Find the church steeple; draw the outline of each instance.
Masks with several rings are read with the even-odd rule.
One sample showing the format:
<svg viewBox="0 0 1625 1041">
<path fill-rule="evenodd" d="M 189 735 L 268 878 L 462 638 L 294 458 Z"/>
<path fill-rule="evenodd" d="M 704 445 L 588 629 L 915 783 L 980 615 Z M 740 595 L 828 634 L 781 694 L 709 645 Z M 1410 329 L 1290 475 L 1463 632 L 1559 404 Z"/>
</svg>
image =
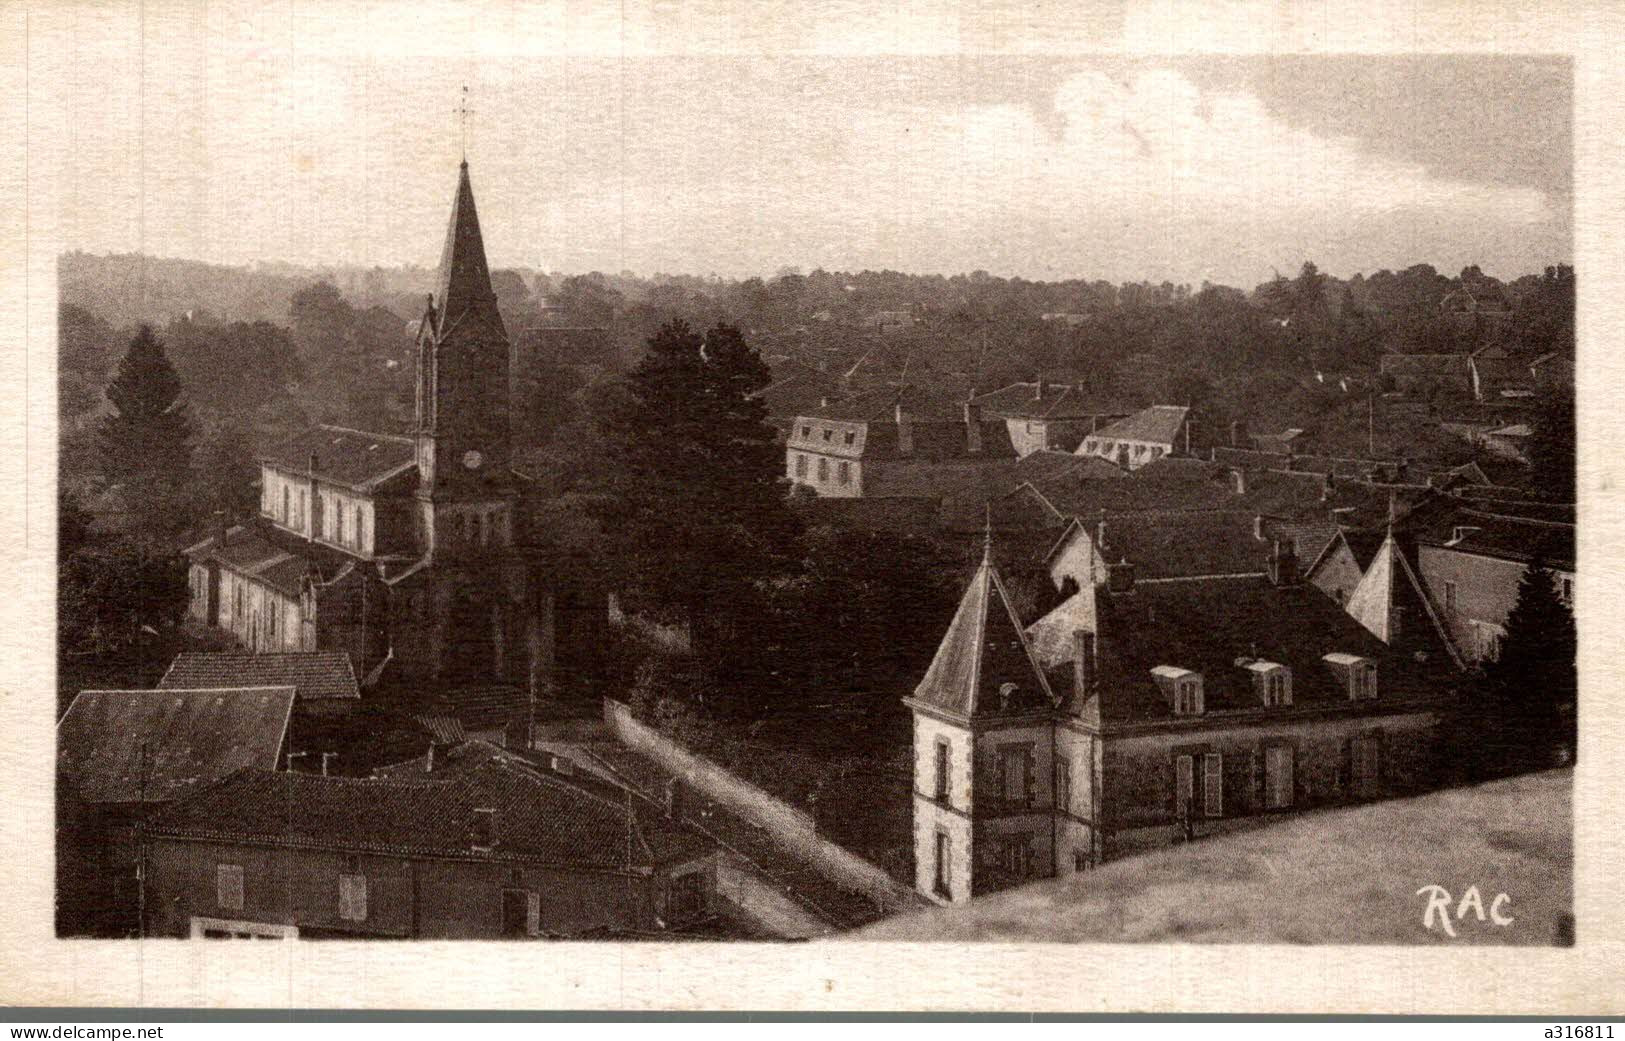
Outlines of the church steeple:
<svg viewBox="0 0 1625 1041">
<path fill-rule="evenodd" d="M 456 324 L 468 320 L 465 315 L 494 323 L 495 330 L 505 337 L 506 333 L 498 312 L 469 175 L 468 163 L 464 158 L 459 167 L 459 179 L 439 267 L 434 297 L 436 333 L 443 336 Z"/>
</svg>

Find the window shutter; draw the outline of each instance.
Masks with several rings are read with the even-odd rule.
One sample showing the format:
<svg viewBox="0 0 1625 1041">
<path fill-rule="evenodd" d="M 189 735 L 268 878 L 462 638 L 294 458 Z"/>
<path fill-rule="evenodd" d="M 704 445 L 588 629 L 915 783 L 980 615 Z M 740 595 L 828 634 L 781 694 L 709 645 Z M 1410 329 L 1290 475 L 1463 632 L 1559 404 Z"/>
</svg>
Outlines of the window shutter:
<svg viewBox="0 0 1625 1041">
<path fill-rule="evenodd" d="M 1265 775 L 1267 771 L 1264 759 L 1267 755 L 1267 750 L 1262 756 L 1259 749 L 1255 747 L 1250 754 L 1250 790 L 1251 804 L 1255 809 L 1267 805 L 1268 799 L 1263 786 L 1266 779 Z"/>
<path fill-rule="evenodd" d="M 1194 812 L 1194 758 L 1190 755 L 1178 755 L 1175 760 L 1175 783 L 1174 787 L 1175 797 L 1174 814 L 1177 818 L 1188 811 Z"/>
<path fill-rule="evenodd" d="M 534 891 L 526 892 L 526 930 L 529 935 L 535 936 L 540 934 L 540 894 Z"/>
<path fill-rule="evenodd" d="M 1345 799 L 1350 798 L 1353 793 L 1353 744 L 1352 739 L 1346 739 L 1341 742 L 1340 756 L 1337 774 L 1337 786 L 1339 795 Z"/>
<path fill-rule="evenodd" d="M 1223 806 L 1223 797 L 1222 756 L 1217 753 L 1207 753 L 1204 757 L 1204 814 L 1211 817 L 1222 816 Z"/>
</svg>

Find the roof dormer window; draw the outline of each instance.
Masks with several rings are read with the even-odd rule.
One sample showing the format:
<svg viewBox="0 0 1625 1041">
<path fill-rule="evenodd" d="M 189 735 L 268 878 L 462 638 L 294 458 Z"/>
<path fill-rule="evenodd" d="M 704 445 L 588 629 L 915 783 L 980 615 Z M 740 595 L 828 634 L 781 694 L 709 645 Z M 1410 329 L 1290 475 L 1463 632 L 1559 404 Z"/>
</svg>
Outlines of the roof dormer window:
<svg viewBox="0 0 1625 1041">
<path fill-rule="evenodd" d="M 1278 663 L 1260 660 L 1250 663 L 1246 667 L 1252 675 L 1254 689 L 1264 707 L 1280 707 L 1292 705 L 1291 669 Z"/>
<path fill-rule="evenodd" d="M 1199 673 L 1173 666 L 1159 665 L 1150 671 L 1166 697 L 1174 715 L 1183 716 L 1201 715 L 1204 710 L 1203 676 Z"/>
<path fill-rule="evenodd" d="M 1343 653 L 1326 654 L 1323 659 L 1341 681 L 1350 700 L 1372 700 L 1378 696 L 1376 663 L 1369 658 Z"/>
</svg>

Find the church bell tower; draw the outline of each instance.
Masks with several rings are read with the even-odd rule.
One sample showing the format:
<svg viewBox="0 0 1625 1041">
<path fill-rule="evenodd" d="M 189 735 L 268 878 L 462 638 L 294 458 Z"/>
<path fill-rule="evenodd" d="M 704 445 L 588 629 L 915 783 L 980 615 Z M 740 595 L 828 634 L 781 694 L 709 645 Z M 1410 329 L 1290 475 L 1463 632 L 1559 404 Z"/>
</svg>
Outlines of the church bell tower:
<svg viewBox="0 0 1625 1041">
<path fill-rule="evenodd" d="M 414 433 L 419 474 L 420 539 L 431 552 L 512 545 L 515 492 L 511 468 L 509 397 L 510 344 L 493 291 L 466 159 L 460 165 L 458 183 L 433 295 L 429 299 L 417 336 L 416 413 Z"/>
</svg>

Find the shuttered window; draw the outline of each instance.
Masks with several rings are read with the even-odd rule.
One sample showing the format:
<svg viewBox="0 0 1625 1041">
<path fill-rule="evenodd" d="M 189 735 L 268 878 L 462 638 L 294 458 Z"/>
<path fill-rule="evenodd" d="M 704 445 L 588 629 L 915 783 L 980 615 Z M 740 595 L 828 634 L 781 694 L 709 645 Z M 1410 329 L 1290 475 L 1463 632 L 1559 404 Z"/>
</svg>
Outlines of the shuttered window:
<svg viewBox="0 0 1625 1041">
<path fill-rule="evenodd" d="M 1175 816 L 1184 817 L 1191 815 L 1193 809 L 1194 787 L 1194 758 L 1190 755 L 1179 755 L 1175 762 Z"/>
<path fill-rule="evenodd" d="M 1217 753 L 1207 753 L 1204 757 L 1203 779 L 1204 811 L 1207 816 L 1212 817 L 1221 816 L 1223 811 L 1222 776 L 1222 756 Z"/>
<path fill-rule="evenodd" d="M 220 864 L 217 868 L 217 902 L 220 908 L 227 910 L 241 911 L 244 906 L 244 873 L 242 865 Z"/>
</svg>

